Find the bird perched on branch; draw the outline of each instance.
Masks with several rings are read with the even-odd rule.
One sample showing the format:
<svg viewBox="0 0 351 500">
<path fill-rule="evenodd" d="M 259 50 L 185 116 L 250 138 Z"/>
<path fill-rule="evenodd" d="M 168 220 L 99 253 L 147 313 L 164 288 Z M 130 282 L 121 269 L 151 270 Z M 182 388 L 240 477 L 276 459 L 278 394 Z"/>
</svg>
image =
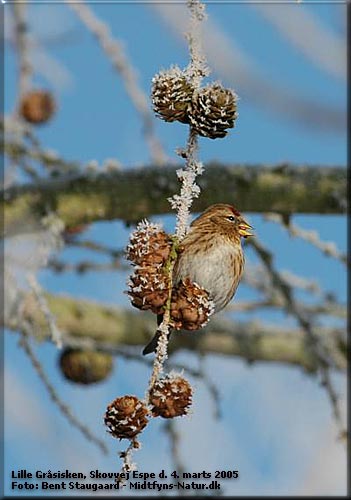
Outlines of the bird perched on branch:
<svg viewBox="0 0 351 500">
<path fill-rule="evenodd" d="M 224 308 L 233 297 L 241 279 L 244 267 L 244 256 L 241 244 L 241 238 L 253 235 L 250 231 L 251 227 L 244 219 L 238 210 L 227 204 L 215 204 L 206 209 L 202 214 L 193 221 L 187 234 L 181 242 L 178 251 L 178 256 L 173 271 L 173 288 L 181 282 L 187 282 L 194 283 L 208 292 L 208 297 L 214 305 L 214 313 L 218 312 Z M 143 351 L 143 355 L 155 352 L 160 334 L 158 330 L 153 338 Z M 162 321 L 163 315 L 158 313 L 158 326 Z"/>
</svg>

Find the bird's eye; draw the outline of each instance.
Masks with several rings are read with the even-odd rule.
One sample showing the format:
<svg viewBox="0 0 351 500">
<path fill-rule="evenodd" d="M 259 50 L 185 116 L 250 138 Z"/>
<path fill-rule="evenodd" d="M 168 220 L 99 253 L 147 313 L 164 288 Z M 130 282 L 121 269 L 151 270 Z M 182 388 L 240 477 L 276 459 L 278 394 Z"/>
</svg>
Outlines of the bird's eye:
<svg viewBox="0 0 351 500">
<path fill-rule="evenodd" d="M 232 216 L 228 216 L 227 219 L 234 222 L 236 219 L 236 217 Z"/>
</svg>

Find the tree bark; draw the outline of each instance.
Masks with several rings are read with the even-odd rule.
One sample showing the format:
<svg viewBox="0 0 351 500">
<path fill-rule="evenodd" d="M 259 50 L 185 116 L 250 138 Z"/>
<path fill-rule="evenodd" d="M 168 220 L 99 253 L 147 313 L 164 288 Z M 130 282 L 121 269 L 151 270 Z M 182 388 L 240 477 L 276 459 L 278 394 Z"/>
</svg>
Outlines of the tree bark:
<svg viewBox="0 0 351 500">
<path fill-rule="evenodd" d="M 256 361 L 281 363 L 300 367 L 309 372 L 315 372 L 315 358 L 306 347 L 306 337 L 300 329 L 271 326 L 255 322 L 233 322 L 214 318 L 205 329 L 194 332 L 177 332 L 172 335 L 169 346 L 171 353 L 182 348 L 209 354 L 218 354 L 228 356 L 238 356 L 251 363 Z M 88 343 L 94 347 L 113 352 L 114 349 L 129 346 L 140 346 L 140 355 L 142 346 L 147 343 L 155 331 L 156 319 L 154 315 L 139 311 L 118 309 L 85 300 L 80 300 L 65 296 L 59 296 L 47 294 L 46 298 L 51 311 L 56 318 L 57 325 L 64 336 L 64 342 L 69 345 L 69 338 Z M 320 328 L 319 333 L 320 338 L 327 347 L 333 365 L 337 370 L 346 371 L 346 355 L 340 343 L 341 333 L 333 328 Z M 24 301 L 24 316 L 34 327 L 36 338 L 46 340 L 50 335 L 45 318 L 32 294 L 28 293 Z M 6 327 L 15 330 L 22 330 L 16 319 L 7 321 Z"/>
<path fill-rule="evenodd" d="M 68 227 L 103 220 L 121 219 L 127 222 L 135 222 L 152 215 L 172 212 L 167 198 L 178 192 L 179 185 L 174 168 L 148 166 L 143 168 L 118 171 L 89 173 L 87 170 L 27 185 L 13 186 L 4 191 L 2 200 L 5 216 L 6 235 L 11 235 L 30 230 L 30 219 L 37 220 L 49 210 L 54 211 Z M 285 214 L 346 214 L 346 169 L 339 167 L 325 167 L 297 166 L 285 164 L 270 166 L 236 164 L 230 165 L 211 163 L 206 166 L 205 172 L 198 182 L 202 190 L 200 197 L 194 203 L 193 212 L 202 211 L 211 204 L 222 202 L 233 204 L 243 212 L 277 212 Z"/>
</svg>

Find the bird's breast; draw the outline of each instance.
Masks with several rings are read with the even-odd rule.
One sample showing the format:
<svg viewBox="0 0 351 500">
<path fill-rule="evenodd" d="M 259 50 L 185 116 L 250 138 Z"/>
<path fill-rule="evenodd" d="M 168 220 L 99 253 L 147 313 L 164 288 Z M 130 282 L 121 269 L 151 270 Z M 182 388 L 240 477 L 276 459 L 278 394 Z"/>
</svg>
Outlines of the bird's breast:
<svg viewBox="0 0 351 500">
<path fill-rule="evenodd" d="M 216 312 L 222 309 L 231 299 L 235 293 L 243 271 L 244 260 L 241 245 L 235 245 L 225 242 L 222 244 L 213 244 L 209 243 L 204 250 L 200 250 L 198 245 L 190 245 L 184 249 L 177 262 L 174 279 L 176 284 L 181 279 L 188 278 L 207 290 L 215 304 L 215 308 Z"/>
</svg>

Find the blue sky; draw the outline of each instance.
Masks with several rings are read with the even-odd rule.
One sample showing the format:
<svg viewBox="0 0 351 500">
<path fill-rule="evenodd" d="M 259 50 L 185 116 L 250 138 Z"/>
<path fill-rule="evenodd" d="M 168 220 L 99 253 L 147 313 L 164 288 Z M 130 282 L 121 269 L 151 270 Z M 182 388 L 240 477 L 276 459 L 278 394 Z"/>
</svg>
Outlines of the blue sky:
<svg viewBox="0 0 351 500">
<path fill-rule="evenodd" d="M 181 436 L 180 453 L 187 471 L 235 469 L 240 470 L 240 479 L 222 481 L 224 495 L 344 494 L 346 486 L 346 464 L 343 447 L 336 442 L 330 405 L 316 379 L 307 376 L 298 369 L 258 363 L 251 366 L 239 359 L 207 356 L 204 362 L 206 371 L 218 388 L 221 396 L 222 420 L 213 417 L 214 405 L 203 383 L 189 376 L 196 389 L 192 416 L 176 423 Z M 29 5 L 30 24 L 51 62 L 48 78 L 36 77 L 35 84 L 52 89 L 58 101 L 58 112 L 53 121 L 37 132 L 44 147 L 58 151 L 63 158 L 102 163 L 107 158 L 117 158 L 125 168 L 149 164 L 150 156 L 142 134 L 140 117 L 131 105 L 120 78 L 92 36 L 64 4 Z M 13 469 L 57 469 L 118 471 L 117 453 L 122 447 L 105 434 L 101 419 L 106 405 L 117 396 L 129 393 L 143 396 L 150 370 L 143 365 L 117 358 L 115 372 L 107 383 L 87 388 L 74 387 L 63 379 L 57 367 L 57 350 L 50 344 L 33 344 L 38 356 L 58 392 L 72 408 L 109 445 L 110 455 L 104 458 L 70 426 L 50 401 L 29 361 L 17 345 L 18 335 L 7 332 L 5 339 L 5 393 L 6 399 L 5 494 L 17 494 L 9 489 L 9 471 Z M 285 112 L 276 113 L 253 99 L 246 86 L 218 70 L 209 76 L 235 89 L 239 96 L 239 117 L 235 129 L 223 140 L 200 139 L 200 157 L 204 162 L 214 159 L 218 161 L 273 164 L 282 161 L 325 166 L 346 165 L 346 131 L 321 131 L 319 127 L 291 119 L 288 102 Z M 325 71 L 280 34 L 255 7 L 241 4 L 222 5 L 210 4 L 207 9 L 210 21 L 226 35 L 230 45 L 238 49 L 257 76 L 281 89 L 335 108 L 342 112 L 346 111 L 346 81 Z M 93 4 L 92 8 L 98 17 L 109 23 L 113 35 L 123 42 L 124 50 L 137 70 L 140 86 L 149 95 L 151 79 L 156 72 L 173 64 L 185 67 L 188 57 L 185 42 L 165 23 L 156 5 L 107 5 Z M 283 229 L 254 213 L 247 216 L 265 245 L 276 251 L 276 266 L 318 282 L 322 288 L 334 292 L 340 301 L 346 302 L 346 271 L 343 265 L 323 255 L 308 243 L 289 237 Z M 39 275 L 41 284 L 51 291 L 131 307 L 125 294 L 127 273 L 88 273 L 81 276 L 70 273 L 57 276 L 44 269 Z M 135 455 L 140 471 L 173 470 L 167 435 L 161 431 L 162 422 L 154 422 L 142 433 L 143 448 Z M 340 250 L 346 251 L 346 219 L 340 216 L 298 215 L 293 221 L 305 228 L 317 230 L 322 240 L 335 242 Z M 343 41 L 344 6 L 327 4 L 293 6 L 311 15 L 319 26 Z M 91 225 L 83 236 L 120 249 L 127 243 L 129 231 L 120 221 Z M 175 147 L 185 145 L 187 130 L 183 124 L 169 124 L 155 120 L 156 130 L 170 159 L 176 162 Z M 10 46 L 5 53 L 5 112 L 11 112 L 16 94 L 16 59 Z M 250 316 L 237 315 L 233 318 L 265 320 L 285 325 L 294 324 L 292 319 L 279 313 L 258 311 Z M 68 248 L 59 256 L 71 262 L 93 257 L 91 252 Z M 176 360 L 196 368 L 200 360 L 193 354 L 177 353 Z M 251 299 L 255 294 L 243 284 L 238 290 L 236 300 Z M 345 398 L 345 378 L 335 373 L 332 377 L 341 395 Z M 218 52 L 218 61 L 235 62 L 235 56 L 225 48 Z M 155 217 L 171 232 L 174 227 L 174 218 L 169 215 Z M 42 66 L 39 48 L 32 57 L 35 65 Z M 256 262 L 253 254 L 248 252 L 248 264 Z M 104 262 L 104 256 L 94 256 L 95 261 Z M 7 31 L 11 31 L 11 20 L 7 18 Z M 26 417 L 17 409 L 26 407 Z"/>
</svg>

